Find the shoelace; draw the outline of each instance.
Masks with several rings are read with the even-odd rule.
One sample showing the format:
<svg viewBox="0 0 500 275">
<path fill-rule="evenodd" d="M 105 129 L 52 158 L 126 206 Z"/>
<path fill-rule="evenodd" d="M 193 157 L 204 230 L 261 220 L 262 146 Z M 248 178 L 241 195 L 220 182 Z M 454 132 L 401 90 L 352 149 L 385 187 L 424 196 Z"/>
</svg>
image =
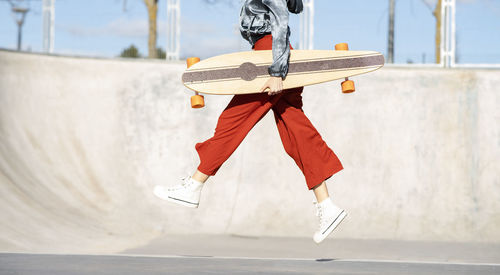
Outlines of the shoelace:
<svg viewBox="0 0 500 275">
<path fill-rule="evenodd" d="M 316 207 L 316 215 L 319 219 L 319 229 L 321 230 L 322 227 L 325 221 L 323 219 L 323 211 L 322 207 L 318 203 L 314 201 L 313 203 Z"/>
<path fill-rule="evenodd" d="M 176 191 L 181 189 L 185 189 L 187 187 L 191 184 L 191 181 L 189 181 L 190 177 L 189 176 L 185 176 L 187 177 L 181 178 L 182 182 L 180 185 L 174 186 L 167 189 L 170 191 Z"/>
</svg>

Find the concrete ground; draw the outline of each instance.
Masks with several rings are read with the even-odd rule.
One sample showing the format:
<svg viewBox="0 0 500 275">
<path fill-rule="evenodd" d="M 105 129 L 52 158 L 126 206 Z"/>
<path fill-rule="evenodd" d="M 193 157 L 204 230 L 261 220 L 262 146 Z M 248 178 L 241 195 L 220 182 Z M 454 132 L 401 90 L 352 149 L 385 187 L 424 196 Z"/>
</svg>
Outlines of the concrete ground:
<svg viewBox="0 0 500 275">
<path fill-rule="evenodd" d="M 0 254 L 0 274 L 163 274 L 254 274 L 258 273 L 269 274 L 425 274 L 500 274 L 500 244 L 454 243 L 372 240 L 328 239 L 320 245 L 316 245 L 312 240 L 303 238 L 275 238 L 269 237 L 259 238 L 239 236 L 187 235 L 175 235 L 156 240 L 145 246 L 125 251 L 119 254 L 99 255 L 30 254 L 10 253 Z"/>
<path fill-rule="evenodd" d="M 172 235 L 155 240 L 145 246 L 127 250 L 121 253 L 127 255 L 167 255 L 205 257 L 218 257 L 267 258 L 302 259 L 342 259 L 394 261 L 452 262 L 459 263 L 493 263 L 500 264 L 500 244 L 474 243 L 437 242 L 378 240 L 337 239 L 333 235 L 318 245 L 308 238 L 264 237 L 252 237 L 232 235 Z"/>
</svg>

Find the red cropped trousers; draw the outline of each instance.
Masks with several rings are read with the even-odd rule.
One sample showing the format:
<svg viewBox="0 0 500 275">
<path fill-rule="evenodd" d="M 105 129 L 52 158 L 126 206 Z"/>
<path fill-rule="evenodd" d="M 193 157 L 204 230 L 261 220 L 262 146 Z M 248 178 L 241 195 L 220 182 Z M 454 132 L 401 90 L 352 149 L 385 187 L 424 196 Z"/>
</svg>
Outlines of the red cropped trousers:
<svg viewBox="0 0 500 275">
<path fill-rule="evenodd" d="M 207 175 L 215 175 L 218 170 L 236 149 L 256 123 L 267 114 L 269 110 L 273 110 L 279 134 L 285 150 L 304 174 L 308 188 L 312 189 L 336 173 L 343 169 L 341 162 L 335 154 L 326 144 L 320 135 L 301 109 L 303 105 L 301 95 L 303 88 L 298 88 L 285 90 L 279 94 L 270 96 L 266 93 L 235 95 L 219 117 L 214 136 L 202 143 L 198 143 L 195 147 L 199 155 L 200 163 L 198 170 Z M 258 40 L 254 47 L 255 50 L 272 50 L 272 38 L 270 34 Z"/>
</svg>

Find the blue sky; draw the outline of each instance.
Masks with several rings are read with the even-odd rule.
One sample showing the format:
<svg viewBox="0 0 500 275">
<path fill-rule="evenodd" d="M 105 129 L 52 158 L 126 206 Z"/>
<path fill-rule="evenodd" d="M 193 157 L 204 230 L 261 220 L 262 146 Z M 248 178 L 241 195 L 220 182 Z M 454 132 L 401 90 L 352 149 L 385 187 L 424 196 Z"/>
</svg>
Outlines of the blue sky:
<svg viewBox="0 0 500 275">
<path fill-rule="evenodd" d="M 56 0 L 56 34 L 55 53 L 111 57 L 119 55 L 122 49 L 132 44 L 136 45 L 142 54 L 147 54 L 147 12 L 142 0 L 128 0 L 124 11 L 123 0 Z M 316 49 L 332 49 L 335 43 L 348 42 L 352 50 L 376 50 L 385 54 L 387 46 L 388 0 L 354 0 L 348 1 L 326 0 L 315 0 L 315 38 L 314 43 Z M 249 50 L 248 44 L 238 35 L 237 28 L 240 0 L 222 0 L 220 4 L 208 4 L 203 0 L 181 0 L 181 13 L 182 19 L 181 56 L 196 56 L 205 57 L 241 50 Z M 500 0 L 457 0 L 458 62 L 463 63 L 500 63 Z M 436 0 L 396 0 L 395 58 L 397 63 L 405 63 L 409 61 L 430 63 L 434 61 L 434 27 L 435 21 L 430 10 L 424 1 L 433 6 Z M 29 5 L 31 10 L 28 15 L 23 30 L 23 49 L 38 52 L 42 47 L 41 21 L 42 23 L 41 1 L 32 0 Z M 0 47 L 14 49 L 16 45 L 17 26 L 15 25 L 8 2 L 0 1 Z M 159 34 L 158 45 L 164 48 L 166 43 L 166 0 L 159 0 Z M 293 14 L 290 21 L 292 32 L 291 42 L 294 47 L 298 45 L 299 31 L 298 16 Z"/>
</svg>

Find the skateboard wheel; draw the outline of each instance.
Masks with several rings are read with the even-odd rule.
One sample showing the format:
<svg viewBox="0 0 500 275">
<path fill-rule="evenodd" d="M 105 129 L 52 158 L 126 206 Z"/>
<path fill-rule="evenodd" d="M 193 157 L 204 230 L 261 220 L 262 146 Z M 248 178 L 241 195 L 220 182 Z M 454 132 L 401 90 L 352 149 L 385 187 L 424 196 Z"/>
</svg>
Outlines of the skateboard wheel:
<svg viewBox="0 0 500 275">
<path fill-rule="evenodd" d="M 355 88 L 354 81 L 350 80 L 346 80 L 341 83 L 342 91 L 344 93 L 351 93 L 355 91 Z"/>
<path fill-rule="evenodd" d="M 200 62 L 200 58 L 198 57 L 191 57 L 186 59 L 187 64 L 187 68 L 188 68 L 197 63 Z"/>
<path fill-rule="evenodd" d="M 340 50 L 345 51 L 349 50 L 348 45 L 347 43 L 340 43 L 335 45 L 335 50 L 339 50 L 340 52 Z"/>
<path fill-rule="evenodd" d="M 201 95 L 195 95 L 191 97 L 191 107 L 194 108 L 203 108 L 205 105 L 204 101 L 204 97 Z"/>
</svg>

